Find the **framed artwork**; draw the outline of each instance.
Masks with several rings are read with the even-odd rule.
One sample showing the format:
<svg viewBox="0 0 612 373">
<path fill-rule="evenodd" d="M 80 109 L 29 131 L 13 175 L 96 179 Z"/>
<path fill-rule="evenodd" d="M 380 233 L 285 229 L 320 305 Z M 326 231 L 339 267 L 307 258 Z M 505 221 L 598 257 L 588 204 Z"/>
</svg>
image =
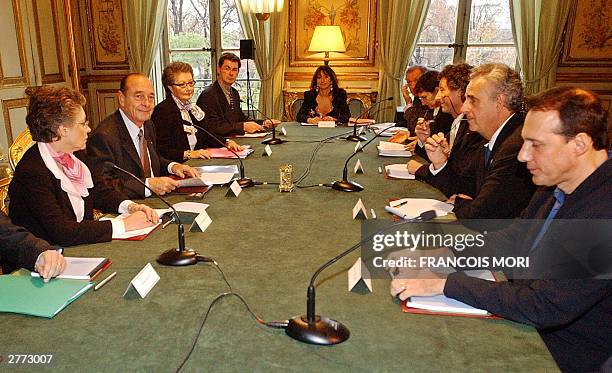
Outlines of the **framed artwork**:
<svg viewBox="0 0 612 373">
<path fill-rule="evenodd" d="M 609 0 L 581 0 L 573 2 L 573 8 L 570 14 L 569 25 L 567 33 L 564 52 L 562 58 L 561 65 L 570 66 L 612 66 L 612 7 L 609 6 Z"/>
<path fill-rule="evenodd" d="M 319 25 L 337 25 L 341 28 L 347 52 L 341 53 L 330 52 L 330 63 L 334 66 L 374 66 L 374 48 L 376 40 L 376 0 L 289 0 L 290 66 L 313 66 L 322 65 L 324 53 L 311 53 L 308 49 L 315 27 Z"/>
<path fill-rule="evenodd" d="M 127 49 L 127 44 L 124 27 L 123 17 L 122 0 L 88 0 L 87 5 L 87 12 L 89 16 L 89 25 L 90 45 L 93 69 L 125 69 L 129 67 Z"/>
</svg>

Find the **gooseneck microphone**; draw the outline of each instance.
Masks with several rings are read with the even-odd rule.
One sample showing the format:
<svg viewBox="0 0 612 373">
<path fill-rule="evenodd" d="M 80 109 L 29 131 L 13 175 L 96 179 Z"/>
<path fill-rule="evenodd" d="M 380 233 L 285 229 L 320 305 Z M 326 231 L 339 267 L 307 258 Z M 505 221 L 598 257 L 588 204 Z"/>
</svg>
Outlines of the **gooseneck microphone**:
<svg viewBox="0 0 612 373">
<path fill-rule="evenodd" d="M 242 160 L 238 154 L 234 151 L 226 147 L 226 145 L 213 134 L 201 126 L 191 123 L 187 121 L 183 121 L 183 124 L 195 127 L 197 129 L 202 131 L 207 134 L 217 142 L 221 145 L 222 148 L 226 148 L 232 153 L 236 156 L 240 163 L 239 171 L 240 173 L 240 179 L 236 179 L 239 185 L 243 188 L 253 187 L 255 184 L 253 180 L 245 177 L 245 171 L 244 164 Z"/>
<path fill-rule="evenodd" d="M 349 141 L 359 142 L 360 141 L 365 141 L 368 139 L 364 137 L 357 134 L 357 124 L 358 120 L 369 114 L 372 110 L 373 108 L 377 107 L 380 103 L 389 101 L 393 100 L 393 96 L 391 96 L 387 98 L 386 99 L 375 102 L 370 108 L 357 117 L 353 123 L 353 134 L 346 137 L 345 139 Z M 350 121 L 349 119 L 349 123 L 351 123 Z"/>
<path fill-rule="evenodd" d="M 285 331 L 290 337 L 299 341 L 311 344 L 320 345 L 331 345 L 340 343 L 346 340 L 350 337 L 350 332 L 347 327 L 338 321 L 315 314 L 315 288 L 314 283 L 319 274 L 324 270 L 358 248 L 364 243 L 370 240 L 376 235 L 393 227 L 407 223 L 428 221 L 436 217 L 435 210 L 429 210 L 424 212 L 416 218 L 404 220 L 393 224 L 385 229 L 378 231 L 365 238 L 350 248 L 331 259 L 318 268 L 311 278 L 307 291 L 307 311 L 306 315 L 296 316 L 290 319 Z"/>
<path fill-rule="evenodd" d="M 148 186 L 139 178 L 132 173 L 118 166 L 111 161 L 104 162 L 104 167 L 108 169 L 115 169 L 127 175 L 137 181 L 147 189 L 172 210 L 173 217 L 176 219 L 178 230 L 178 248 L 172 248 L 162 253 L 156 260 L 159 264 L 173 266 L 183 266 L 196 264 L 198 260 L 198 254 L 194 251 L 185 249 L 185 238 L 184 227 L 175 208 L 166 200 Z"/>
<path fill-rule="evenodd" d="M 262 144 L 272 145 L 276 145 L 281 144 L 286 141 L 276 137 L 276 132 L 274 124 L 272 127 L 272 136 L 262 141 Z M 245 102 L 245 101 L 241 99 L 240 102 L 248 104 L 246 105 L 261 114 L 265 119 L 270 121 L 273 125 L 273 121 L 258 108 L 251 103 L 249 102 Z"/>
<path fill-rule="evenodd" d="M 353 152 L 347 159 L 345 163 L 343 171 L 342 180 L 337 181 L 333 181 L 332 186 L 334 190 L 349 192 L 363 191 L 364 187 L 357 183 L 352 181 L 348 180 L 348 164 L 351 159 L 360 151 L 386 131 L 396 126 L 392 126 L 387 128 L 386 128 L 374 136 L 362 146 L 358 149 Z"/>
</svg>

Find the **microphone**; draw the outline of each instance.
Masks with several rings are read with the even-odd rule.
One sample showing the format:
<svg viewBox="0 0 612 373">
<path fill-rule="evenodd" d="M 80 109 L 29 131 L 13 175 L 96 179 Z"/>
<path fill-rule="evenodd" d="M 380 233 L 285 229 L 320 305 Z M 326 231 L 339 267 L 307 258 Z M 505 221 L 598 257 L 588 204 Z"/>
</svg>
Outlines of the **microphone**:
<svg viewBox="0 0 612 373">
<path fill-rule="evenodd" d="M 172 210 L 172 214 L 177 223 L 178 229 L 178 248 L 172 248 L 162 253 L 156 260 L 159 264 L 174 266 L 183 266 L 196 264 L 198 260 L 198 255 L 195 251 L 185 249 L 185 240 L 184 227 L 175 208 L 156 192 L 146 185 L 146 183 L 132 173 L 118 166 L 112 162 L 107 161 L 102 165 L 107 169 L 115 169 L 129 176 L 141 184 Z"/>
<path fill-rule="evenodd" d="M 243 188 L 253 187 L 255 184 L 253 180 L 245 177 L 245 173 L 244 164 L 242 160 L 236 152 L 228 148 L 227 148 L 230 152 L 234 154 L 241 164 L 239 169 L 240 173 L 240 179 L 236 179 L 239 185 Z M 187 121 L 183 121 L 183 124 L 195 127 L 197 129 L 202 131 L 207 134 L 217 142 L 221 145 L 222 148 L 226 148 L 226 145 L 213 134 L 209 131 L 205 129 L 201 126 L 191 123 Z"/>
<path fill-rule="evenodd" d="M 282 143 L 285 142 L 285 141 L 276 137 L 276 132 L 274 124 L 272 127 L 272 136 L 262 141 L 262 144 L 273 145 L 277 145 Z M 240 102 L 245 103 L 250 107 L 262 115 L 265 119 L 270 121 L 272 123 L 272 119 L 267 116 L 260 110 L 251 103 L 250 102 L 246 102 L 240 98 Z"/>
<path fill-rule="evenodd" d="M 379 234 L 393 227 L 414 222 L 423 222 L 428 221 L 436 217 L 435 210 L 427 210 L 417 217 L 413 219 L 403 220 L 376 232 L 365 238 L 347 250 L 341 253 L 325 263 L 317 269 L 311 278 L 307 291 L 307 314 L 291 318 L 288 325 L 285 330 L 286 334 L 292 338 L 305 343 L 320 345 L 331 345 L 340 343 L 346 340 L 350 337 L 350 332 L 347 327 L 338 321 L 315 314 L 315 288 L 314 283 L 318 275 L 324 270 L 339 260 L 352 252 L 358 248 L 364 243 L 370 240 L 377 234 Z"/>
<path fill-rule="evenodd" d="M 353 134 L 346 137 L 345 139 L 349 141 L 359 142 L 360 141 L 365 141 L 368 139 L 362 136 L 358 135 L 357 134 L 357 121 L 371 112 L 373 108 L 379 105 L 380 103 L 389 101 L 393 100 L 393 96 L 391 96 L 387 98 L 386 99 L 375 102 L 370 108 L 357 117 L 353 123 Z"/>
<path fill-rule="evenodd" d="M 339 191 L 352 192 L 361 191 L 365 188 L 358 183 L 348 180 L 348 164 L 351 159 L 360 151 L 362 151 L 365 147 L 382 134 L 388 130 L 396 126 L 392 126 L 387 128 L 386 128 L 374 136 L 362 146 L 358 149 L 353 152 L 347 159 L 344 166 L 342 180 L 338 181 L 333 181 L 332 188 Z"/>
</svg>

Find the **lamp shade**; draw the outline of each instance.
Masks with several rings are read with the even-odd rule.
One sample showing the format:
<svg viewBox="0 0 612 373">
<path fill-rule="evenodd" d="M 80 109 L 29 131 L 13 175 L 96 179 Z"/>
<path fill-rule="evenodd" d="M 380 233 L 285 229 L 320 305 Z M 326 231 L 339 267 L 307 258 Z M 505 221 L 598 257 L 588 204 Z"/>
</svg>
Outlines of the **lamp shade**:
<svg viewBox="0 0 612 373">
<path fill-rule="evenodd" d="M 313 52 L 345 52 L 346 50 L 340 26 L 316 26 L 309 46 L 308 51 Z"/>
<path fill-rule="evenodd" d="M 283 10 L 284 0 L 241 0 L 242 6 L 254 13 L 268 13 L 279 12 Z"/>
</svg>

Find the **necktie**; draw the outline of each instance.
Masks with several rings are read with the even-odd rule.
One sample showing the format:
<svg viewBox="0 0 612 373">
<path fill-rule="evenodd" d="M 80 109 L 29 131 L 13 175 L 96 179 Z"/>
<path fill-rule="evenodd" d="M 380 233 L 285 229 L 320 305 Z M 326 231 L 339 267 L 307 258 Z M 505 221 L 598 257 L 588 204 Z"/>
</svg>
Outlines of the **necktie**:
<svg viewBox="0 0 612 373">
<path fill-rule="evenodd" d="M 488 145 L 486 146 L 485 147 L 485 168 L 488 169 L 490 165 L 491 157 L 491 150 Z"/>
<path fill-rule="evenodd" d="M 554 192 L 555 203 L 554 204 L 533 243 L 530 249 L 530 254 L 534 250 L 548 229 L 554 218 L 562 206 L 564 202 L 565 198 L 565 193 L 561 190 L 557 188 Z"/>
<path fill-rule="evenodd" d="M 151 177 L 151 168 L 146 140 L 144 137 L 144 132 L 142 127 L 139 132 L 138 137 L 140 148 L 140 154 L 141 164 L 143 169 L 144 177 L 147 178 Z"/>
</svg>

